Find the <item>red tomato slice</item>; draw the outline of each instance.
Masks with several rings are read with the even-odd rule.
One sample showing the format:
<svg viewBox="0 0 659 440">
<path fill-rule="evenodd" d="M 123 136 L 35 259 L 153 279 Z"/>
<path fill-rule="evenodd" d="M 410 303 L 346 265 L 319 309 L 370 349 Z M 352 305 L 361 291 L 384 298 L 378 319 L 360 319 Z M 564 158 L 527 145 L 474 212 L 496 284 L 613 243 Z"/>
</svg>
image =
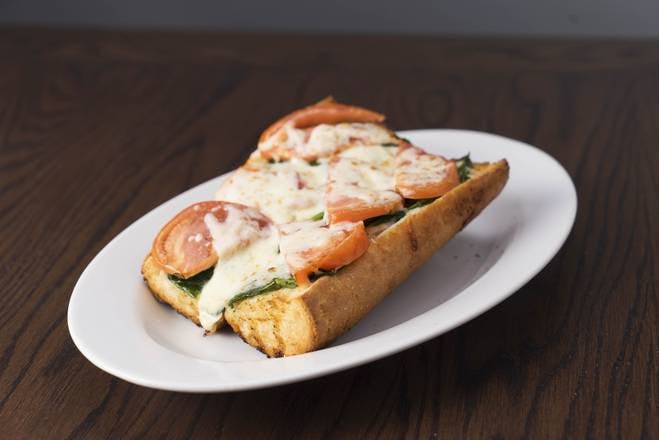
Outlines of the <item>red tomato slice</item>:
<svg viewBox="0 0 659 440">
<path fill-rule="evenodd" d="M 267 128 L 260 137 L 259 143 L 265 141 L 287 123 L 292 122 L 294 128 L 303 128 L 310 127 L 321 124 L 337 124 L 343 122 L 384 122 L 385 116 L 381 114 L 364 108 L 337 103 L 332 97 L 327 97 L 319 102 L 310 106 L 295 111 L 281 118 Z"/>
<path fill-rule="evenodd" d="M 229 209 L 233 209 L 241 214 L 241 220 L 258 228 L 264 228 L 271 225 L 271 221 L 257 210 L 240 204 L 221 201 L 207 201 L 195 204 L 185 209 L 178 214 L 163 227 L 155 239 L 152 248 L 152 254 L 155 259 L 167 273 L 176 275 L 184 278 L 188 278 L 213 266 L 218 262 L 218 256 L 213 244 L 213 239 L 204 219 L 207 214 L 211 214 L 222 224 L 227 218 Z"/>
<path fill-rule="evenodd" d="M 393 189 L 393 177 L 390 170 L 377 168 L 368 163 L 349 158 L 339 157 L 333 157 L 329 163 L 329 181 L 326 191 L 326 207 L 331 224 L 344 221 L 350 221 L 355 222 L 386 214 L 402 209 L 404 200 Z"/>
<path fill-rule="evenodd" d="M 456 165 L 454 161 L 448 160 L 441 156 L 427 153 L 421 149 L 413 146 L 405 148 L 400 148 L 396 158 L 396 167 L 394 175 L 395 189 L 404 197 L 410 199 L 424 199 L 442 196 L 460 183 Z"/>
<path fill-rule="evenodd" d="M 321 222 L 308 222 L 292 223 L 280 226 L 280 248 L 289 267 L 299 285 L 309 284 L 309 275 L 320 269 L 325 270 L 337 269 L 351 263 L 362 255 L 367 249 L 370 243 L 363 222 L 353 223 L 345 222 L 334 225 L 325 225 Z"/>
<path fill-rule="evenodd" d="M 356 197 L 337 197 L 328 202 L 327 207 L 330 223 L 335 223 L 347 221 L 355 222 L 391 213 L 402 209 L 403 203 L 400 197 L 395 197 L 382 198 L 372 204 L 364 198 Z"/>
</svg>

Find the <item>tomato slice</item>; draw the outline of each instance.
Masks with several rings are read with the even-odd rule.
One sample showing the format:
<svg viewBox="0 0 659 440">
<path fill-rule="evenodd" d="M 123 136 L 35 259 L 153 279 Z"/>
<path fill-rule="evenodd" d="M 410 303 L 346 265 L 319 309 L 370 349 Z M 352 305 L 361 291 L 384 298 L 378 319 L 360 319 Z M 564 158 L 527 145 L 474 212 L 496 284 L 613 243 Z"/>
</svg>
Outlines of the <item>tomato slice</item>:
<svg viewBox="0 0 659 440">
<path fill-rule="evenodd" d="M 264 142 L 287 123 L 291 123 L 294 128 L 306 128 L 321 124 L 337 124 L 343 122 L 384 122 L 385 116 L 381 114 L 364 108 L 342 104 L 337 102 L 330 96 L 317 103 L 295 111 L 281 118 L 268 127 L 261 135 L 259 139 L 259 143 Z"/>
<path fill-rule="evenodd" d="M 220 225 L 226 223 L 230 217 L 230 227 L 224 228 L 227 239 L 222 248 L 235 247 L 242 245 L 257 236 L 260 231 L 272 225 L 271 221 L 256 209 L 240 204 L 222 201 L 205 201 L 193 205 L 185 209 L 178 214 L 164 226 L 154 240 L 152 248 L 152 254 L 155 259 L 167 273 L 186 278 L 193 276 L 215 265 L 218 261 L 218 251 L 213 245 L 213 237 L 207 225 L 206 216 L 210 213 Z M 239 227 L 245 232 L 239 235 L 232 232 Z"/>
<path fill-rule="evenodd" d="M 352 223 L 346 222 L 331 225 L 327 225 L 321 222 L 308 221 L 304 222 L 292 223 L 280 226 L 280 249 L 290 269 L 299 285 L 309 284 L 309 275 L 319 270 L 334 270 L 349 264 L 361 256 L 367 249 L 370 243 L 363 222 Z"/>
<path fill-rule="evenodd" d="M 388 214 L 397 211 L 401 210 L 403 205 L 400 197 L 381 198 L 376 202 L 372 204 L 366 199 L 371 198 L 371 193 L 364 197 L 352 197 L 346 196 L 333 198 L 330 204 L 328 203 L 327 208 L 329 215 L 330 223 L 334 223 L 348 221 L 359 221 Z"/>
<path fill-rule="evenodd" d="M 397 211 L 403 208 L 403 200 L 400 195 L 393 191 L 393 170 L 382 167 L 376 167 L 366 162 L 347 157 L 333 157 L 329 163 L 329 182 L 327 186 L 325 201 L 330 223 L 349 221 L 355 222 Z"/>
<path fill-rule="evenodd" d="M 309 161 L 313 161 L 321 157 L 328 157 L 335 152 L 347 148 L 354 143 L 366 139 L 380 140 L 380 143 L 390 143 L 393 136 L 391 132 L 377 123 L 384 121 L 384 115 L 362 108 L 338 103 L 330 97 L 314 105 L 295 111 L 277 121 L 265 130 L 259 139 L 258 150 L 261 157 L 265 159 L 286 160 L 296 157 Z M 336 126 L 341 123 L 360 124 L 366 126 L 350 127 L 351 130 L 336 130 Z"/>
<path fill-rule="evenodd" d="M 417 147 L 407 145 L 407 148 L 400 148 L 396 156 L 394 177 L 395 189 L 404 197 L 410 199 L 421 199 L 439 197 L 449 191 L 460 183 L 456 163 L 438 155 L 429 154 Z"/>
</svg>

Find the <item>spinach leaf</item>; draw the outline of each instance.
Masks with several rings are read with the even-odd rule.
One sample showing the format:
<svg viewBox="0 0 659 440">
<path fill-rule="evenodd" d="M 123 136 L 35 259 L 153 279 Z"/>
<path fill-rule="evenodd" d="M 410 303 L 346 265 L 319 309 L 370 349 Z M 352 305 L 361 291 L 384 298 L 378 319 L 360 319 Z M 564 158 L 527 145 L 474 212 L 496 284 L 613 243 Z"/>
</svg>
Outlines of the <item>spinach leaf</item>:
<svg viewBox="0 0 659 440">
<path fill-rule="evenodd" d="M 405 199 L 405 207 L 403 210 L 388 214 L 371 218 L 364 220 L 364 224 L 366 227 L 373 226 L 389 222 L 396 222 L 403 218 L 410 210 L 425 206 L 431 203 L 438 198 L 430 198 L 428 199 L 421 199 L 417 200 L 409 199 Z"/>
<path fill-rule="evenodd" d="M 320 212 L 309 218 L 309 220 L 314 221 L 318 221 L 323 219 L 324 217 L 324 212 L 320 211 L 322 212 Z"/>
<path fill-rule="evenodd" d="M 384 147 L 398 147 L 399 144 L 395 143 L 388 142 L 386 143 L 382 143 L 381 146 Z"/>
<path fill-rule="evenodd" d="M 316 166 L 320 165 L 320 162 L 317 160 L 313 160 L 307 163 L 311 166 Z"/>
<path fill-rule="evenodd" d="M 174 275 L 168 275 L 168 279 L 178 287 L 190 296 L 194 298 L 197 298 L 203 287 L 213 275 L 214 267 L 208 269 L 186 279 L 178 277 Z"/>
<path fill-rule="evenodd" d="M 280 278 L 275 278 L 266 284 L 265 285 L 253 288 L 238 294 L 231 298 L 227 304 L 227 306 L 233 307 L 237 303 L 249 298 L 273 291 L 275 291 L 284 288 L 293 288 L 298 286 L 292 276 L 286 279 Z"/>
<path fill-rule="evenodd" d="M 373 226 L 392 221 L 396 222 L 405 216 L 406 212 L 404 210 L 371 218 L 364 220 L 364 225 L 368 227 L 369 226 Z"/>
<path fill-rule="evenodd" d="M 431 203 L 437 199 L 438 198 L 429 198 L 427 199 L 405 199 L 405 206 L 408 211 L 414 209 L 425 206 Z"/>
<path fill-rule="evenodd" d="M 459 178 L 461 183 L 464 182 L 470 178 L 472 169 L 473 169 L 473 164 L 470 158 L 470 154 L 468 154 L 456 160 L 456 164 L 458 171 Z"/>
</svg>

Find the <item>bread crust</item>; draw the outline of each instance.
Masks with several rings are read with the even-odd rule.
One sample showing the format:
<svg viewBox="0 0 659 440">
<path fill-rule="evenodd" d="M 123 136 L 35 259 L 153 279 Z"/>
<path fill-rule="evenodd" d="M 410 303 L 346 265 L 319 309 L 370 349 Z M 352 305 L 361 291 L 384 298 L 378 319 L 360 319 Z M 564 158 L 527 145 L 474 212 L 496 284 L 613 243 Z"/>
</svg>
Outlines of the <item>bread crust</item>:
<svg viewBox="0 0 659 440">
<path fill-rule="evenodd" d="M 141 272 L 144 280 L 153 296 L 159 301 L 170 306 L 182 315 L 191 320 L 200 327 L 197 299 L 187 294 L 168 279 L 168 275 L 155 260 L 149 251 L 142 265 Z"/>
<path fill-rule="evenodd" d="M 410 211 L 406 216 L 374 238 L 365 254 L 333 276 L 322 277 L 306 288 L 286 289 L 250 298 L 226 309 L 224 319 L 243 340 L 271 357 L 289 356 L 319 349 L 350 329 L 391 291 L 411 274 L 483 210 L 500 192 L 508 179 L 509 171 L 508 162 L 502 160 L 494 163 L 477 165 L 470 179 L 428 205 Z M 199 325 L 196 300 L 185 293 L 168 280 L 166 274 L 149 255 L 141 268 L 145 281 L 156 298 L 166 303 Z"/>
</svg>

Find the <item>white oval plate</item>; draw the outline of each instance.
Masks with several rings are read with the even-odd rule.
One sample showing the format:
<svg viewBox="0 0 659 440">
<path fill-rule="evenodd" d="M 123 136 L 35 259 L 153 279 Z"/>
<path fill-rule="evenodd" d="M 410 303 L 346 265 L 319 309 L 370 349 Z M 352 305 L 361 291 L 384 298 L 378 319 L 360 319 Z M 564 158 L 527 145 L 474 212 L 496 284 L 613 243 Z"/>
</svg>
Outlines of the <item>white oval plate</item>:
<svg viewBox="0 0 659 440">
<path fill-rule="evenodd" d="M 167 390 L 193 392 L 224 392 L 259 388 L 309 379 L 366 363 L 403 350 L 446 332 L 481 314 L 509 296 L 537 274 L 557 252 L 566 239 L 574 221 L 577 205 L 576 192 L 570 177 L 557 161 L 540 150 L 517 141 L 486 133 L 457 130 L 413 130 L 399 133 L 425 149 L 449 157 L 458 157 L 470 152 L 473 161 L 493 161 L 506 157 L 511 169 L 509 182 L 500 195 L 486 210 L 371 312 L 354 328 L 327 348 L 307 354 L 285 358 L 268 359 L 227 330 L 204 337 L 200 328 L 152 298 L 142 280 L 139 267 L 157 232 L 173 215 L 191 203 L 212 198 L 224 176 L 213 179 L 187 191 L 146 214 L 113 239 L 90 263 L 75 286 L 68 309 L 68 326 L 73 340 L 79 349 L 93 364 L 113 375 L 140 385 Z"/>
</svg>

